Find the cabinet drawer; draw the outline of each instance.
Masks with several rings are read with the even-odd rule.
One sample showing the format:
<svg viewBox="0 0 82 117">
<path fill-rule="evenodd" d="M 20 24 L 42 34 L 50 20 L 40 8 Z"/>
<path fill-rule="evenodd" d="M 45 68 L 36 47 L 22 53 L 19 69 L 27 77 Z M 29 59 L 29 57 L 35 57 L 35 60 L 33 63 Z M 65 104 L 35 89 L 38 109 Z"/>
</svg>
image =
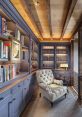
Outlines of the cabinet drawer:
<svg viewBox="0 0 82 117">
<path fill-rule="evenodd" d="M 28 85 L 28 88 L 30 83 L 30 78 L 27 79 L 23 82 L 24 84 L 25 89 Z"/>
<path fill-rule="evenodd" d="M 22 89 L 23 85 L 23 82 L 22 82 L 18 84 L 19 89 L 21 87 Z"/>
<path fill-rule="evenodd" d="M 11 99 L 11 95 L 8 95 L 8 96 L 0 98 L 0 107 L 3 105 L 8 103 Z"/>
<path fill-rule="evenodd" d="M 11 90 L 8 90 L 0 94 L 0 98 L 4 98 L 11 94 Z"/>
<path fill-rule="evenodd" d="M 15 86 L 11 89 L 11 93 L 14 94 L 18 91 L 18 85 Z"/>
</svg>

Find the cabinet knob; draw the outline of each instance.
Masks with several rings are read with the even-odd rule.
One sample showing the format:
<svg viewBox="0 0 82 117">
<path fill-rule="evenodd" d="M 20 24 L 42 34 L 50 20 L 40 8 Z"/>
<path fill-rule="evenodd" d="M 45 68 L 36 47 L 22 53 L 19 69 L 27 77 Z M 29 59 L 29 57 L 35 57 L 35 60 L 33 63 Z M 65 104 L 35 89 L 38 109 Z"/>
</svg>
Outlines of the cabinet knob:
<svg viewBox="0 0 82 117">
<path fill-rule="evenodd" d="M 21 87 L 19 84 L 18 87 Z"/>
<path fill-rule="evenodd" d="M 15 98 L 12 100 L 15 101 L 17 99 Z"/>
<path fill-rule="evenodd" d="M 0 99 L 0 101 L 4 99 L 2 96 Z"/>
</svg>

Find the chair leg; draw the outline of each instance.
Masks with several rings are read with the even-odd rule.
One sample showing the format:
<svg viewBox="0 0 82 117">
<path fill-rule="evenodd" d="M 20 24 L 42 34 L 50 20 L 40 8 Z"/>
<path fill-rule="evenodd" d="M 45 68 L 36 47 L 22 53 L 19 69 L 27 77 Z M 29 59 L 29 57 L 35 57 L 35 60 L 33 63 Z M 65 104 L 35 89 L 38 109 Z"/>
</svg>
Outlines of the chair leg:
<svg viewBox="0 0 82 117">
<path fill-rule="evenodd" d="M 67 93 L 69 93 L 69 90 L 67 88 Z"/>
<path fill-rule="evenodd" d="M 40 92 L 39 97 L 41 97 L 41 93 Z"/>
<path fill-rule="evenodd" d="M 51 107 L 53 107 L 53 102 L 51 102 Z"/>
<path fill-rule="evenodd" d="M 65 99 L 67 95 L 68 94 L 65 94 Z"/>
</svg>

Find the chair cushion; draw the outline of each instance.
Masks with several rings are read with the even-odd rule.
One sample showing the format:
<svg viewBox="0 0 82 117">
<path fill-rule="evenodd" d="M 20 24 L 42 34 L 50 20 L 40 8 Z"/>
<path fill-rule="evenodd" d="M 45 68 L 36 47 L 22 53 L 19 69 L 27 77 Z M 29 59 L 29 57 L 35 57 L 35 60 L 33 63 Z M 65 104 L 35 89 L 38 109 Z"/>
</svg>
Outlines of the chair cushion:
<svg viewBox="0 0 82 117">
<path fill-rule="evenodd" d="M 58 85 L 63 85 L 63 81 L 62 80 L 58 80 L 54 79 L 53 83 L 57 84 Z"/>
<path fill-rule="evenodd" d="M 49 89 L 53 92 L 51 93 L 56 93 L 56 95 L 58 91 L 59 92 L 61 93 L 60 94 L 64 92 L 67 92 L 67 87 L 65 86 L 58 85 L 54 84 L 50 84 L 49 87 Z M 58 94 L 59 94 L 59 93 L 58 93 Z"/>
</svg>

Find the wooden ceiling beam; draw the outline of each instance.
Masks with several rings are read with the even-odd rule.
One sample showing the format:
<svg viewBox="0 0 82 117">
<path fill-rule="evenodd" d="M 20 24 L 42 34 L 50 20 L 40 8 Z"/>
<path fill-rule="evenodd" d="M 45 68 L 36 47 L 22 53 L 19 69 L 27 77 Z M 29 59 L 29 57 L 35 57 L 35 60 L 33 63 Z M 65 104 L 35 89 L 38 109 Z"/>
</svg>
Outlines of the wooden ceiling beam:
<svg viewBox="0 0 82 117">
<path fill-rule="evenodd" d="M 78 0 L 71 0 L 69 6 L 70 4 L 69 9 L 65 23 L 61 36 L 62 39 L 63 37 L 65 32 L 70 19 L 74 9 L 76 4 Z"/>
<path fill-rule="evenodd" d="M 74 35 L 78 32 L 79 28 L 81 28 L 82 27 L 81 23 L 82 25 L 82 15 L 81 15 L 77 23 L 76 22 L 76 26 L 73 32 L 72 37 L 72 39 Z"/>
</svg>

